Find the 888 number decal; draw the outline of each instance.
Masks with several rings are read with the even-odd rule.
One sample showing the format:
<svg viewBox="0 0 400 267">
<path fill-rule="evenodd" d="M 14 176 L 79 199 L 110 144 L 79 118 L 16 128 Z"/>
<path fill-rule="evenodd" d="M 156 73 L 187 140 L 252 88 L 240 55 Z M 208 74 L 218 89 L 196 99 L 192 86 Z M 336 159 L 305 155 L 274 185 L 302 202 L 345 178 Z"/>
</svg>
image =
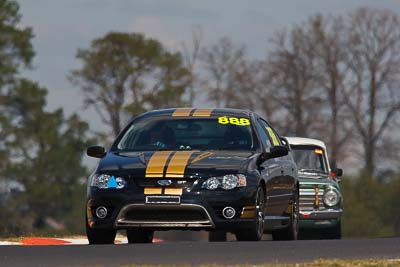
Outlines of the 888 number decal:
<svg viewBox="0 0 400 267">
<path fill-rule="evenodd" d="M 223 116 L 218 118 L 218 123 L 221 124 L 231 124 L 241 126 L 246 126 L 250 125 L 250 120 L 246 118 L 242 118 L 232 117 Z"/>
</svg>

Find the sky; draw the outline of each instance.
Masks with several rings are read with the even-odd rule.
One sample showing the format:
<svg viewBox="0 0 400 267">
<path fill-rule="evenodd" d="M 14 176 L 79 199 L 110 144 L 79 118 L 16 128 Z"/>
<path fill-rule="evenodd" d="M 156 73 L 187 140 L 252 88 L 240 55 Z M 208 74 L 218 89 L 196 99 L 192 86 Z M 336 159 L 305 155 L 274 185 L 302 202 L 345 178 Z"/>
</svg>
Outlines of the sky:
<svg viewBox="0 0 400 267">
<path fill-rule="evenodd" d="M 93 110 L 83 109 L 83 97 L 79 89 L 73 86 L 66 78 L 67 74 L 73 69 L 79 68 L 80 63 L 75 57 L 78 48 L 88 48 L 92 39 L 101 37 L 110 31 L 135 32 L 140 32 L 148 36 L 159 40 L 170 49 L 180 49 L 183 42 L 189 42 L 193 27 L 199 25 L 203 32 L 203 45 L 208 45 L 213 43 L 223 36 L 231 37 L 237 44 L 244 44 L 250 57 L 255 58 L 265 58 L 268 47 L 268 41 L 274 31 L 284 28 L 290 28 L 293 24 L 300 23 L 315 13 L 328 14 L 344 14 L 359 7 L 365 6 L 389 9 L 400 14 L 400 0 L 394 0 L 281 0 L 277 1 L 259 0 L 238 1 L 234 0 L 196 0 L 84 0 L 18 0 L 22 17 L 21 26 L 32 26 L 35 36 L 33 43 L 36 55 L 32 69 L 23 71 L 23 75 L 37 82 L 49 90 L 47 109 L 51 110 L 62 107 L 67 115 L 76 112 L 83 118 L 89 122 L 93 131 L 101 131 L 106 129 Z"/>
</svg>

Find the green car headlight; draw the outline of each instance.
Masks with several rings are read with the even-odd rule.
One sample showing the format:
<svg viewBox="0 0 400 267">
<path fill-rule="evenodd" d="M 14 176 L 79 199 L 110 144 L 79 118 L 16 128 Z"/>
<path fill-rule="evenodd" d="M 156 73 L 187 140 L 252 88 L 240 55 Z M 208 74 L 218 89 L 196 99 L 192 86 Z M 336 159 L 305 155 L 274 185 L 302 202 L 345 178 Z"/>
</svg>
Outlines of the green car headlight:
<svg viewBox="0 0 400 267">
<path fill-rule="evenodd" d="M 335 205 L 339 204 L 341 197 L 338 191 L 335 190 L 331 188 L 326 190 L 323 196 L 323 200 L 324 204 L 330 207 L 337 206 Z"/>
</svg>

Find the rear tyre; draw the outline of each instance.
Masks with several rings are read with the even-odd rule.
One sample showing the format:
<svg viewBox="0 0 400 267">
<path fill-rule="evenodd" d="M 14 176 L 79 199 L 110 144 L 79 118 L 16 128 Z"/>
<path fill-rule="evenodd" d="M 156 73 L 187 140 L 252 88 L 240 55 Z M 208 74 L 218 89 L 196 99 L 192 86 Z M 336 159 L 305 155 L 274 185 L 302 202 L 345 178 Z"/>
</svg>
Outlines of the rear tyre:
<svg viewBox="0 0 400 267">
<path fill-rule="evenodd" d="M 154 233 L 155 232 L 151 230 L 137 229 L 128 229 L 126 230 L 128 242 L 129 244 L 136 243 L 152 243 Z"/>
<path fill-rule="evenodd" d="M 292 205 L 292 210 L 290 220 L 288 227 L 287 227 L 283 229 L 275 230 L 272 234 L 273 240 L 296 240 L 298 239 L 299 227 L 299 197 L 297 189 L 294 194 L 294 199 Z"/>
<path fill-rule="evenodd" d="M 90 228 L 86 218 L 86 234 L 90 245 L 101 244 L 114 244 L 115 239 L 117 230 L 113 229 L 96 229 Z"/>
<path fill-rule="evenodd" d="M 223 242 L 227 241 L 227 233 L 223 231 L 218 230 L 216 231 L 209 232 L 209 238 L 208 236 L 209 242 Z"/>
<path fill-rule="evenodd" d="M 237 241 L 257 241 L 261 240 L 263 235 L 264 229 L 264 217 L 265 199 L 264 190 L 261 186 L 257 190 L 255 202 L 255 210 L 254 219 L 251 228 L 247 229 L 238 230 L 236 233 L 236 237 Z"/>
</svg>

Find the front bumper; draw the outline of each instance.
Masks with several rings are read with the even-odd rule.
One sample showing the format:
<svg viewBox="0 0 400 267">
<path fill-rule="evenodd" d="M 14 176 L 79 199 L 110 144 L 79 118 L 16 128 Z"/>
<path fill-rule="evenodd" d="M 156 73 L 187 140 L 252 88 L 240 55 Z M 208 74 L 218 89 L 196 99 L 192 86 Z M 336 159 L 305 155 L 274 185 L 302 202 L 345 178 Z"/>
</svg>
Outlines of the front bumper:
<svg viewBox="0 0 400 267">
<path fill-rule="evenodd" d="M 116 227 L 139 227 L 174 228 L 178 227 L 181 228 L 211 228 L 215 227 L 212 219 L 207 210 L 203 206 L 194 204 L 178 204 L 180 205 L 172 204 L 152 205 L 142 204 L 128 204 L 121 209 L 116 219 L 115 224 Z M 181 212 L 193 211 L 203 215 L 196 219 L 185 218 L 183 217 L 179 220 L 174 219 L 166 217 L 167 218 L 160 218 L 157 220 L 153 219 L 149 220 L 145 220 L 138 218 L 130 218 L 128 213 L 135 212 L 139 213 L 143 211 L 149 212 L 157 212 L 161 210 L 166 210 L 170 212 L 176 211 Z"/>
<path fill-rule="evenodd" d="M 303 228 L 319 228 L 332 227 L 340 223 L 341 217 L 343 210 L 341 209 L 326 209 L 328 210 L 316 211 L 318 210 L 310 211 L 300 211 L 300 227 Z"/>
<path fill-rule="evenodd" d="M 312 211 L 300 211 L 300 219 L 314 220 L 325 219 L 340 219 L 342 213 L 342 209 L 326 209 L 328 210 L 316 211 L 318 210 Z"/>
<path fill-rule="evenodd" d="M 131 192 L 114 189 L 106 190 L 100 190 L 96 188 L 89 188 L 87 205 L 88 223 L 89 227 L 94 228 L 105 228 L 124 229 L 132 227 L 137 228 L 145 228 L 155 230 L 169 230 L 173 229 L 186 230 L 202 230 L 223 229 L 227 231 L 233 231 L 239 228 L 248 228 L 253 223 L 254 217 L 251 212 L 251 206 L 254 210 L 256 187 L 251 187 L 247 186 L 230 191 L 212 191 L 202 190 L 189 192 L 184 190 L 180 198 L 180 204 L 145 204 L 146 195 L 141 192 Z M 222 209 L 227 206 L 235 208 L 236 214 L 232 219 L 227 219 L 222 216 Z M 105 206 L 109 212 L 104 219 L 97 218 L 95 211 L 98 206 Z"/>
</svg>

